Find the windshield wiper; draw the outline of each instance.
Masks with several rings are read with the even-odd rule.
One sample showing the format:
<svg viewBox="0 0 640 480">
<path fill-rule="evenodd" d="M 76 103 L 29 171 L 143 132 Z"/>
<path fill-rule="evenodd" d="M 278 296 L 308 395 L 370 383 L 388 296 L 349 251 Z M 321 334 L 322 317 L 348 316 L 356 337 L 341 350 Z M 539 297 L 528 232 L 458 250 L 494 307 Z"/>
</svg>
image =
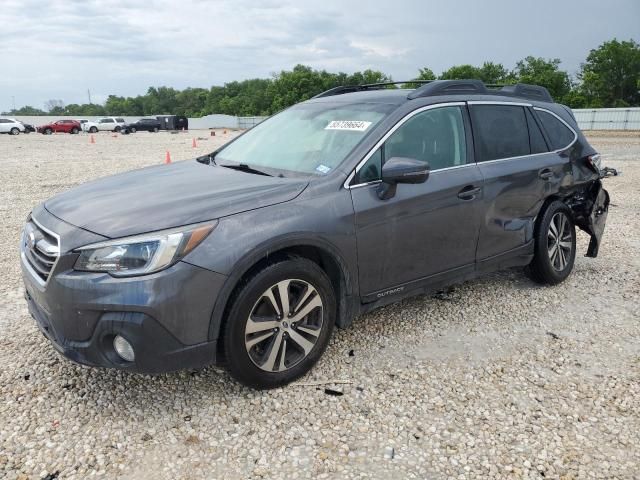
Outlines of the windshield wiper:
<svg viewBox="0 0 640 480">
<path fill-rule="evenodd" d="M 242 163 L 237 164 L 218 164 L 219 166 L 249 173 L 267 176 L 273 176 L 273 175 L 251 167 L 249 165 Z"/>
</svg>

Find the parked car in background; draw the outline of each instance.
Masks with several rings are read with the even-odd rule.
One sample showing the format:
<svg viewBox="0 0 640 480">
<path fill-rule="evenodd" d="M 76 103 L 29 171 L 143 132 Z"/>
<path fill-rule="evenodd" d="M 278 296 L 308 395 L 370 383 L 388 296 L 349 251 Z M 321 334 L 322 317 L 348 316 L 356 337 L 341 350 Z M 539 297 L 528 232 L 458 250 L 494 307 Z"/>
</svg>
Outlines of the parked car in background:
<svg viewBox="0 0 640 480">
<path fill-rule="evenodd" d="M 64 119 L 53 122 L 37 127 L 37 131 L 44 134 L 63 133 L 67 133 L 76 134 L 81 131 L 81 124 L 75 120 L 70 120 Z"/>
<path fill-rule="evenodd" d="M 98 131 L 98 127 L 96 123 L 87 119 L 77 119 L 77 120 L 81 125 L 82 132 L 95 133 Z"/>
<path fill-rule="evenodd" d="M 56 349 L 77 363 L 153 373 L 223 362 L 237 380 L 254 388 L 273 388 L 295 380 L 307 372 L 324 352 L 334 326 L 347 327 L 354 317 L 381 306 L 505 268 L 522 266 L 536 283 L 556 286 L 570 276 L 576 256 L 576 226 L 591 236 L 586 257 L 598 256 L 610 199 L 603 187 L 599 155 L 584 137 L 568 107 L 555 103 L 545 88 L 521 84 L 492 89 L 475 80 L 440 80 L 412 89 L 387 89 L 385 84 L 337 87 L 273 116 L 217 150 L 195 160 L 137 170 L 88 183 L 55 196 L 34 209 L 27 220 L 21 240 L 22 271 L 29 310 Z M 576 282 L 564 291 L 569 296 Z"/>
<path fill-rule="evenodd" d="M 122 127 L 122 133 L 128 134 L 129 133 L 136 133 L 137 131 L 158 132 L 161 126 L 161 122 L 154 118 L 143 118 L 135 122 L 129 123 Z"/>
<path fill-rule="evenodd" d="M 165 130 L 188 130 L 188 121 L 187 117 L 183 116 L 175 115 L 161 115 L 156 117 L 161 125 L 160 129 Z"/>
<path fill-rule="evenodd" d="M 25 129 L 24 133 L 29 134 L 27 133 L 36 132 L 36 128 L 33 125 L 22 122 L 20 122 L 25 128 Z"/>
<path fill-rule="evenodd" d="M 124 119 L 120 117 L 104 117 L 97 120 L 97 122 L 91 122 L 88 126 L 88 130 L 90 133 L 94 133 L 97 131 L 108 131 L 119 132 L 126 123 Z M 94 126 L 97 130 L 92 130 Z"/>
<path fill-rule="evenodd" d="M 0 133 L 7 133 L 13 135 L 17 135 L 22 132 L 25 132 L 25 126 L 20 122 L 15 119 L 11 118 L 0 118 Z"/>
</svg>

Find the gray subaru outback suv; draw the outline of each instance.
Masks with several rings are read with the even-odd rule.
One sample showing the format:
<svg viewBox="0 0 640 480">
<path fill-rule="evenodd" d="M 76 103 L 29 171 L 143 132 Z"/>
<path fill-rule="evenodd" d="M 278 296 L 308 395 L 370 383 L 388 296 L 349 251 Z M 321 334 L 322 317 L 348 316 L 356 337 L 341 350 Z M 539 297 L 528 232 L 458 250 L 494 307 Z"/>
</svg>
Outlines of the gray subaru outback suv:
<svg viewBox="0 0 640 480">
<path fill-rule="evenodd" d="M 379 84 L 335 88 L 275 115 L 209 155 L 193 160 L 137 170 L 88 183 L 47 200 L 31 212 L 21 238 L 21 261 L 29 310 L 46 337 L 61 354 L 81 364 L 145 372 L 159 372 L 222 363 L 238 381 L 259 389 L 283 385 L 306 373 L 324 352 L 334 326 L 347 327 L 356 316 L 380 306 L 506 267 L 523 266 L 535 282 L 557 285 L 571 273 L 576 253 L 576 226 L 591 235 L 587 256 L 597 256 L 610 200 L 601 183 L 599 156 L 583 137 L 569 108 L 555 103 L 544 88 L 522 84 L 490 89 L 478 81 L 431 81 L 411 90 Z"/>
</svg>

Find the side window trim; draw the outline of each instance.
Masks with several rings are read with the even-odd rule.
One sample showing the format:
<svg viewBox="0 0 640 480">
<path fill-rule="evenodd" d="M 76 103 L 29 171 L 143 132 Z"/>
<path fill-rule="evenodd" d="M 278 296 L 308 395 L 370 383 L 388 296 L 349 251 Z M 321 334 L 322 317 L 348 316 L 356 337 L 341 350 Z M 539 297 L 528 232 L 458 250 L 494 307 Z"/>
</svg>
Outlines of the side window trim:
<svg viewBox="0 0 640 480">
<path fill-rule="evenodd" d="M 548 153 L 556 153 L 564 151 L 572 147 L 576 143 L 578 139 L 578 135 L 574 128 L 558 115 L 550 110 L 540 107 L 533 107 L 533 110 L 538 111 L 542 111 L 549 114 L 553 116 L 563 124 L 573 133 L 574 137 L 573 141 L 563 148 L 552 150 Z M 548 135 L 545 128 L 540 127 L 543 132 L 548 144 L 550 145 L 550 139 L 548 139 Z M 536 117 L 536 121 L 541 124 L 540 120 Z"/>
<path fill-rule="evenodd" d="M 463 101 L 459 102 L 453 102 L 433 104 L 418 108 L 408 113 L 392 126 L 386 133 L 368 152 L 351 172 L 343 184 L 344 189 L 349 189 L 380 183 L 380 180 L 351 185 L 350 184 L 354 179 L 356 174 L 366 163 L 369 159 L 386 141 L 391 135 L 407 121 L 414 116 L 420 113 L 431 109 L 455 106 L 465 107 L 466 102 Z M 473 164 L 468 162 L 462 165 L 449 168 L 459 168 Z M 465 129 L 467 125 L 463 121 Z M 464 110 L 462 112 L 463 117 L 464 119 Z"/>
</svg>

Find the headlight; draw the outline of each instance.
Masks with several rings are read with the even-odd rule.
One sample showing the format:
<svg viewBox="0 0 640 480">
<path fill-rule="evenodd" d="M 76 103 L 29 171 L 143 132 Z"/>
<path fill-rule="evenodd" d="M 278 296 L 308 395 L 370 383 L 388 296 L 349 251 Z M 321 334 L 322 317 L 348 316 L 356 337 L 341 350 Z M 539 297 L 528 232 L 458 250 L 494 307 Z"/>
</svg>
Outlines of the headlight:
<svg viewBox="0 0 640 480">
<path fill-rule="evenodd" d="M 73 268 L 79 271 L 106 272 L 114 276 L 127 276 L 142 275 L 156 272 L 171 266 L 191 251 L 206 238 L 217 225 L 217 221 L 212 223 L 201 224 L 102 242 L 89 245 L 76 249 L 80 254 Z"/>
</svg>

